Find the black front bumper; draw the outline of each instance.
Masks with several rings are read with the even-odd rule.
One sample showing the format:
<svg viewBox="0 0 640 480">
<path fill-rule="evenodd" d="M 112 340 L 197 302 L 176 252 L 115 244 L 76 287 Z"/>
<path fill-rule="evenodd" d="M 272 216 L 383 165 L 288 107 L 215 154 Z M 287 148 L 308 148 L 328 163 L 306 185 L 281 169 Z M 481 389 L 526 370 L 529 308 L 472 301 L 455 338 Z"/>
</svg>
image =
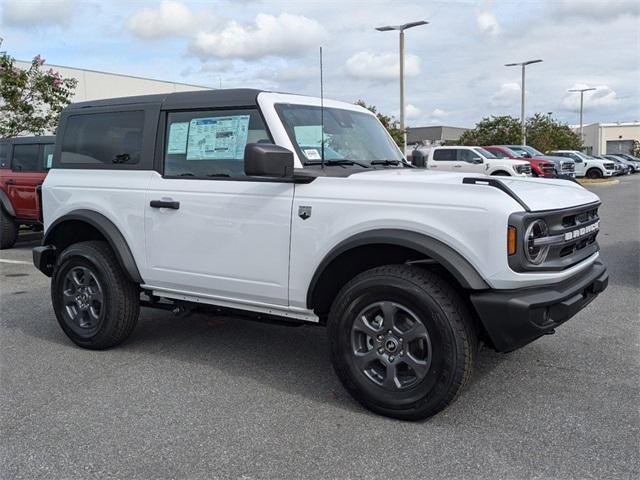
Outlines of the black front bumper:
<svg viewBox="0 0 640 480">
<path fill-rule="evenodd" d="M 51 277 L 54 269 L 57 254 L 56 249 L 53 245 L 46 245 L 37 247 L 32 250 L 33 262 L 36 268 L 49 277 Z"/>
<path fill-rule="evenodd" d="M 470 298 L 496 350 L 503 352 L 512 351 L 525 345 L 545 334 L 552 333 L 556 327 L 568 320 L 585 307 L 600 293 L 605 290 L 608 284 L 608 274 L 605 266 L 600 260 L 596 260 L 591 267 L 566 281 L 546 286 L 515 290 L 495 290 L 473 293 Z"/>
</svg>

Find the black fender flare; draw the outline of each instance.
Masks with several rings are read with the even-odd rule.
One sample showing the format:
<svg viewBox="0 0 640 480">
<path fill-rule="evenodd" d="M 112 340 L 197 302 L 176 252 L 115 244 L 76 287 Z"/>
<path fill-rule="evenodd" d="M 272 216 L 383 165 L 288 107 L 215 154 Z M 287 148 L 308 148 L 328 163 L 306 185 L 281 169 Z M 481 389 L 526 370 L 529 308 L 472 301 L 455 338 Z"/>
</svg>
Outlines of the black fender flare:
<svg viewBox="0 0 640 480">
<path fill-rule="evenodd" d="M 6 193 L 2 190 L 0 190 L 0 203 L 2 207 L 10 216 L 14 217 L 16 216 L 15 211 L 11 202 Z"/>
<path fill-rule="evenodd" d="M 341 242 L 336 246 L 325 256 L 316 269 L 309 286 L 307 293 L 307 308 L 312 308 L 314 291 L 323 272 L 339 255 L 353 248 L 366 245 L 383 244 L 399 246 L 413 249 L 436 261 L 454 276 L 463 288 L 473 290 L 482 290 L 490 288 L 489 286 L 478 272 L 461 254 L 445 243 L 421 233 L 398 229 L 380 229 L 359 233 Z"/>
<path fill-rule="evenodd" d="M 46 246 L 51 244 L 58 227 L 69 221 L 81 221 L 95 228 L 106 240 L 114 252 L 120 264 L 132 281 L 140 284 L 144 283 L 139 271 L 133 255 L 124 237 L 117 227 L 105 216 L 95 211 L 82 209 L 72 211 L 65 215 L 55 220 L 49 227 L 45 233 L 42 245 Z"/>
</svg>

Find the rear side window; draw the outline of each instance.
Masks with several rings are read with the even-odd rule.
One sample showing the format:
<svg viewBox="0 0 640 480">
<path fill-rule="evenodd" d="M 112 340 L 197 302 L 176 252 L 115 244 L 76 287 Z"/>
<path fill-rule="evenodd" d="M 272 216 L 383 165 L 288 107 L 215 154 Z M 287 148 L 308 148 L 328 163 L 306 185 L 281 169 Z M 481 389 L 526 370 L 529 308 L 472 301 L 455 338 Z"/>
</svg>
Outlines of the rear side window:
<svg viewBox="0 0 640 480">
<path fill-rule="evenodd" d="M 244 150 L 247 143 L 272 143 L 261 117 L 256 109 L 240 109 L 238 110 L 226 110 L 179 112 L 169 112 L 165 136 L 164 175 L 170 177 L 225 178 L 244 177 Z"/>
<path fill-rule="evenodd" d="M 438 161 L 456 161 L 458 149 L 439 149 L 434 152 L 433 160 Z"/>
<path fill-rule="evenodd" d="M 39 172 L 44 170 L 44 166 L 40 156 L 40 144 L 22 144 L 20 145 L 14 145 L 13 152 L 12 170 L 16 172 Z"/>
<path fill-rule="evenodd" d="M 55 149 L 55 144 L 44 144 L 42 154 L 43 152 L 43 161 L 44 169 L 47 171 L 52 168 L 53 156 Z"/>
<path fill-rule="evenodd" d="M 108 169 L 116 168 L 120 165 L 131 165 L 139 163 L 142 155 L 142 149 L 144 122 L 144 111 L 117 112 L 97 113 L 70 116 L 67 120 L 61 150 L 60 163 L 65 164 L 103 166 Z"/>
<path fill-rule="evenodd" d="M 9 144 L 5 142 L 1 143 L 0 144 L 0 168 L 9 168 L 9 159 L 8 157 L 9 153 Z"/>
</svg>

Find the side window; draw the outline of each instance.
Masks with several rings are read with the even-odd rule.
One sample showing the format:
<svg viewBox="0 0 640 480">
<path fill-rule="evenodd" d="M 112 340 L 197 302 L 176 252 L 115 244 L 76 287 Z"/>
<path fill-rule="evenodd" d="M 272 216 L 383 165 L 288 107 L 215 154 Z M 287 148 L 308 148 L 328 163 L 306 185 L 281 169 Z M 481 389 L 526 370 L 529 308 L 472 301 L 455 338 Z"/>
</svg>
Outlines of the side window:
<svg viewBox="0 0 640 480">
<path fill-rule="evenodd" d="M 41 163 L 45 172 L 52 168 L 53 155 L 55 148 L 55 144 L 43 144 Z"/>
<path fill-rule="evenodd" d="M 13 159 L 11 167 L 14 172 L 32 172 L 43 171 L 43 168 L 41 164 L 39 155 L 40 147 L 38 144 L 24 144 L 20 145 L 14 145 L 13 154 Z"/>
<path fill-rule="evenodd" d="M 256 109 L 241 110 L 192 111 L 186 112 L 169 112 L 167 119 L 164 164 L 164 175 L 171 177 L 220 178 L 244 177 L 244 150 L 247 143 L 271 142 L 261 117 Z"/>
<path fill-rule="evenodd" d="M 473 158 L 477 158 L 481 155 L 470 150 L 462 149 L 461 149 L 456 151 L 458 152 L 457 159 L 457 161 L 462 161 L 470 163 L 472 162 Z"/>
<path fill-rule="evenodd" d="M 5 142 L 1 143 L 0 144 L 0 168 L 9 168 L 9 144 Z"/>
<path fill-rule="evenodd" d="M 574 154 L 570 154 L 569 157 L 575 161 L 577 163 L 582 163 L 583 161 L 580 157 Z"/>
<path fill-rule="evenodd" d="M 507 158 L 507 155 L 501 151 L 496 149 L 493 149 L 489 150 L 495 157 L 500 158 Z"/>
<path fill-rule="evenodd" d="M 60 164 L 89 165 L 103 165 L 108 169 L 116 168 L 120 164 L 137 164 L 140 160 L 142 153 L 142 144 L 144 121 L 144 111 L 127 111 L 125 112 L 113 112 L 72 115 L 67 120 L 62 143 Z"/>
<path fill-rule="evenodd" d="M 433 158 L 434 161 L 455 161 L 457 155 L 458 149 L 438 149 L 434 151 Z"/>
</svg>

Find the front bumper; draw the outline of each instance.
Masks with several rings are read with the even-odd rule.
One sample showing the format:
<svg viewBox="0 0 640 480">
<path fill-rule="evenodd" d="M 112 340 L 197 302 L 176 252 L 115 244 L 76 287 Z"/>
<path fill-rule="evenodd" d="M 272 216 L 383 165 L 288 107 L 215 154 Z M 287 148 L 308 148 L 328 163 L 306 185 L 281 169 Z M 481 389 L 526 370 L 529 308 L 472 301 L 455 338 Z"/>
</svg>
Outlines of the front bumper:
<svg viewBox="0 0 640 480">
<path fill-rule="evenodd" d="M 37 247 L 32 250 L 33 262 L 35 267 L 48 277 L 52 277 L 53 270 L 55 265 L 57 252 L 55 247 L 52 245 L 46 245 Z"/>
<path fill-rule="evenodd" d="M 608 284 L 608 275 L 605 265 L 597 259 L 589 268 L 567 281 L 542 287 L 513 290 L 494 290 L 472 293 L 470 298 L 496 350 L 503 352 L 512 351 L 525 345 L 545 334 L 553 333 L 555 328 L 568 320 L 585 307 L 600 293 L 605 290 Z"/>
</svg>

